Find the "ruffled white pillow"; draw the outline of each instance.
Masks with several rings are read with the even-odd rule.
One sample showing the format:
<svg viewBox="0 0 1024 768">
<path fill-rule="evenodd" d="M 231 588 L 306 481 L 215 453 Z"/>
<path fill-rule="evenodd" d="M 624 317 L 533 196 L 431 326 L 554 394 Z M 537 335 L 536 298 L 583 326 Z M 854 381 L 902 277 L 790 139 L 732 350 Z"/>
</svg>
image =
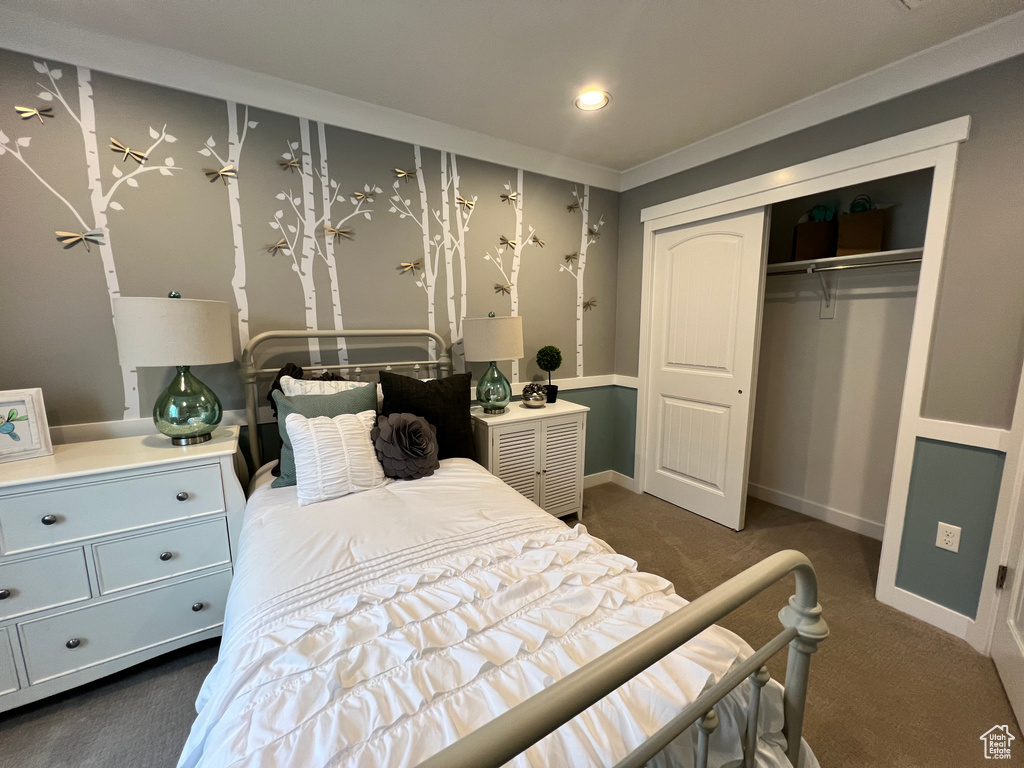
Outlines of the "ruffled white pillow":
<svg viewBox="0 0 1024 768">
<path fill-rule="evenodd" d="M 281 376 L 280 383 L 282 391 L 286 397 L 292 397 L 298 395 L 319 395 L 334 394 L 339 392 L 346 391 L 366 385 L 369 382 L 349 381 L 327 381 L 298 379 L 288 376 Z M 377 411 L 381 412 L 383 405 L 383 396 L 381 384 L 377 383 Z"/>
<path fill-rule="evenodd" d="M 296 470 L 296 482 L 299 507 L 382 486 L 390 482 L 385 476 L 370 438 L 370 431 L 375 424 L 376 412 L 367 410 L 357 414 L 343 414 L 333 418 L 321 417 L 307 418 L 299 414 L 289 414 L 286 419 L 286 428 L 293 447 Z"/>
</svg>

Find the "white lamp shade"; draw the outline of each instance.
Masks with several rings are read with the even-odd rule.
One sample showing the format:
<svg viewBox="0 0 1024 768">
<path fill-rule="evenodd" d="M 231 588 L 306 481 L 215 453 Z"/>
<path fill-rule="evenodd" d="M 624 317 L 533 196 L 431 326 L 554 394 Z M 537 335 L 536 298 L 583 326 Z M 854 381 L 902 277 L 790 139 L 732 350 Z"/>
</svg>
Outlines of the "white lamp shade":
<svg viewBox="0 0 1024 768">
<path fill-rule="evenodd" d="M 122 363 L 140 367 L 196 366 L 231 362 L 234 358 L 230 325 L 230 308 L 226 302 L 201 300 L 143 297 L 119 297 L 112 301 L 119 356 Z"/>
<path fill-rule="evenodd" d="M 466 362 L 482 362 L 516 360 L 524 357 L 522 325 L 522 317 L 485 317 L 483 318 L 465 318 L 464 323 L 464 349 Z"/>
</svg>

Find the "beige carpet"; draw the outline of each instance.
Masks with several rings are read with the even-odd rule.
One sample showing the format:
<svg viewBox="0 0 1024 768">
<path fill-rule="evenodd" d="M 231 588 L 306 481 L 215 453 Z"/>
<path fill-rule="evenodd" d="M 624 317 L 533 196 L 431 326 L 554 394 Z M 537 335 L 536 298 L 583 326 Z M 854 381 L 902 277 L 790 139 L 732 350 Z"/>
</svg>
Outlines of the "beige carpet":
<svg viewBox="0 0 1024 768">
<path fill-rule="evenodd" d="M 585 523 L 591 532 L 638 561 L 642 568 L 673 580 L 681 596 L 693 598 L 776 550 L 794 547 L 808 555 L 818 570 L 824 614 L 834 633 L 813 659 L 805 735 L 825 768 L 890 766 L 904 768 L 956 768 L 986 765 L 978 737 L 992 725 L 1007 723 L 1019 733 L 990 660 L 977 654 L 965 643 L 876 602 L 872 596 L 880 543 L 770 505 L 751 501 L 747 529 L 737 534 L 649 496 L 638 496 L 616 486 L 606 485 L 586 491 Z M 194 715 L 193 703 L 203 680 L 216 658 L 216 643 L 207 643 L 162 658 L 78 690 L 0 716 L 0 765 L 4 768 L 167 768 L 175 765 Z M 721 622 L 757 645 L 777 632 L 776 614 L 791 592 L 792 582 L 780 586 Z M 776 678 L 785 675 L 782 658 L 770 666 Z M 1020 755 L 1014 764 L 1024 764 L 1024 740 L 1013 743 Z"/>
</svg>

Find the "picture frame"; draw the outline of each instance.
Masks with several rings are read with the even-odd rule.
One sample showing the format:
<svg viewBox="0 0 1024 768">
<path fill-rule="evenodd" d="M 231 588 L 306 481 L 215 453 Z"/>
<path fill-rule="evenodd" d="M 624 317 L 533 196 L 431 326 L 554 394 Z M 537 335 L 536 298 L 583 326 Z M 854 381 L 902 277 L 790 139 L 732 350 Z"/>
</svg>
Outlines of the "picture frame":
<svg viewBox="0 0 1024 768">
<path fill-rule="evenodd" d="M 0 391 L 0 463 L 52 455 L 53 451 L 45 410 L 42 391 L 39 387 L 30 389 L 10 390 Z"/>
</svg>

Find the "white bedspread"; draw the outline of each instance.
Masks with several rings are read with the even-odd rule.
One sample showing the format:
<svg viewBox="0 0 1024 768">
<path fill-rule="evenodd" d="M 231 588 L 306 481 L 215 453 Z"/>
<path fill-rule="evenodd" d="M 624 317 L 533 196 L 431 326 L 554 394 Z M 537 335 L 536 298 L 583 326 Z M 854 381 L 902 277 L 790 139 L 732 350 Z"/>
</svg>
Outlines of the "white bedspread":
<svg viewBox="0 0 1024 768">
<path fill-rule="evenodd" d="M 197 704 L 198 715 L 178 766 L 228 767 L 411 766 L 686 604 L 662 577 L 637 572 L 635 562 L 614 552 L 580 525 L 570 529 L 468 460 L 447 460 L 435 475 L 298 509 L 295 488 L 272 489 L 263 475 L 248 503 L 219 660 L 203 686 Z M 599 766 L 615 764 L 751 650 L 732 632 L 714 626 L 520 756 L 513 766 Z M 735 764 L 741 757 L 740 737 L 748 692 L 746 683 L 717 708 L 722 724 L 713 739 L 712 766 Z M 785 767 L 780 685 L 765 688 L 758 765 Z M 692 728 L 653 764 L 691 766 L 696 739 Z M 813 756 L 800 762 L 816 767 Z"/>
</svg>

